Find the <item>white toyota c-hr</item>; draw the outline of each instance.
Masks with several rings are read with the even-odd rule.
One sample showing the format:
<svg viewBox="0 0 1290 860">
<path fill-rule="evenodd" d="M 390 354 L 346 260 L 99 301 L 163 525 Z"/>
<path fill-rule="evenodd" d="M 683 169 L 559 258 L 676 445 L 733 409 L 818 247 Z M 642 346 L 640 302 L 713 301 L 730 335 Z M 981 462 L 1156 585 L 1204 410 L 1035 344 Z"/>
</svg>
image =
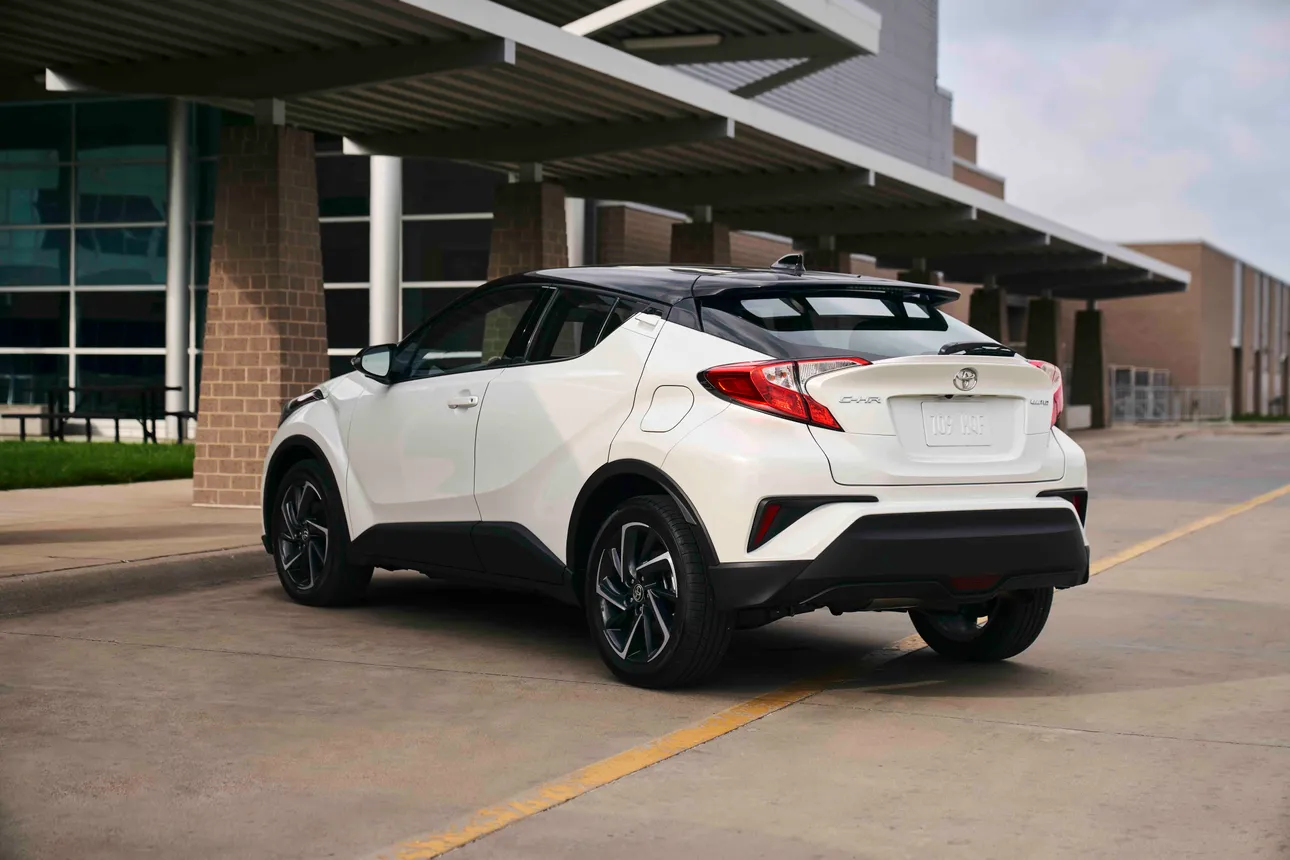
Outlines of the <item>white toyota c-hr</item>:
<svg viewBox="0 0 1290 860">
<path fill-rule="evenodd" d="M 325 607 L 358 599 L 377 567 L 536 591 L 584 605 L 595 644 L 612 673 L 630 683 L 658 688 L 693 683 L 717 669 L 734 631 L 811 610 L 908 611 L 919 634 L 941 655 L 990 662 L 1016 656 L 1037 638 L 1049 614 L 1054 592 L 1088 580 L 1086 462 L 1082 450 L 1054 424 L 1063 404 L 1057 368 L 1025 359 L 938 309 L 959 296 L 950 288 L 801 270 L 799 257 L 768 269 L 623 266 L 539 271 L 492 281 L 453 303 L 398 344 L 368 347 L 354 358 L 355 370 L 286 403 L 262 475 L 265 540 L 287 594 L 301 603 Z"/>
</svg>

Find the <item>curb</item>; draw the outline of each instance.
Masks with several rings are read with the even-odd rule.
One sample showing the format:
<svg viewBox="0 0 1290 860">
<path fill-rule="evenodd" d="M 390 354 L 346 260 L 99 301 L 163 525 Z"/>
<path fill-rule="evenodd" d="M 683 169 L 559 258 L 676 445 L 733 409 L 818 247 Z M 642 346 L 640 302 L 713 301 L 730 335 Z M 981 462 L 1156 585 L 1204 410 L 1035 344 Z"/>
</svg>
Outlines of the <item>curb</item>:
<svg viewBox="0 0 1290 860">
<path fill-rule="evenodd" d="M 260 545 L 233 549 L 171 556 L 139 561 L 12 576 L 0 580 L 0 618 L 54 611 L 79 606 L 106 603 L 216 586 L 275 574 L 274 561 Z"/>
</svg>

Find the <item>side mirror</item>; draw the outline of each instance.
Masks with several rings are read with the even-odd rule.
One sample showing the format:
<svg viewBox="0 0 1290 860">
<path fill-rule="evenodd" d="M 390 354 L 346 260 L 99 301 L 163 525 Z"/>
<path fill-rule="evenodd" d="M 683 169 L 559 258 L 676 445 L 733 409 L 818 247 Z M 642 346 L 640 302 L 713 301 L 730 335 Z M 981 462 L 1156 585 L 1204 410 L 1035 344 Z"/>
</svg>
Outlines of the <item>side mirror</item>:
<svg viewBox="0 0 1290 860">
<path fill-rule="evenodd" d="M 380 382 L 388 384 L 391 380 L 390 376 L 392 367 L 395 345 L 391 344 L 384 344 L 365 348 L 355 355 L 351 362 L 353 366 L 365 375 Z"/>
</svg>

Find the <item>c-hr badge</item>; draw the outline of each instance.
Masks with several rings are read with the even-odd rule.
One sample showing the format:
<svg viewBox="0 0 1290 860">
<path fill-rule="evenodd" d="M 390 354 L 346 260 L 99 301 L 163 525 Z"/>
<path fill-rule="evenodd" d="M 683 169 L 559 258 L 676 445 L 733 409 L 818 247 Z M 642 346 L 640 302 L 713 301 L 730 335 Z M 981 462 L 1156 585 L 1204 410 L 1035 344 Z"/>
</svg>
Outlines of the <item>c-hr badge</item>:
<svg viewBox="0 0 1290 860">
<path fill-rule="evenodd" d="M 976 369 L 972 368 L 963 368 L 954 376 L 953 381 L 954 386 L 961 391 L 969 391 L 975 388 L 978 382 L 978 373 Z"/>
</svg>

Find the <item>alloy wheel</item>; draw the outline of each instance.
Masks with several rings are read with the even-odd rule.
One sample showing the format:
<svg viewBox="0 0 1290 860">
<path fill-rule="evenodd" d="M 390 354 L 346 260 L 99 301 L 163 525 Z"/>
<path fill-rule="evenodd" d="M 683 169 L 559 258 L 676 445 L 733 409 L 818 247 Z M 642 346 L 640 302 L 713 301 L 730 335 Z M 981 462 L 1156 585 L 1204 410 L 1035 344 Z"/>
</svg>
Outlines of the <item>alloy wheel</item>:
<svg viewBox="0 0 1290 860">
<path fill-rule="evenodd" d="M 302 480 L 287 489 L 281 504 L 281 531 L 278 537 L 278 558 L 284 572 L 294 586 L 301 591 L 310 591 L 321 581 L 327 558 L 329 536 L 324 498 L 313 481 Z"/>
<path fill-rule="evenodd" d="M 596 568 L 596 593 L 599 597 L 603 633 L 611 648 L 620 659 L 633 663 L 648 663 L 659 656 L 671 640 L 675 627 L 678 603 L 677 576 L 672 555 L 662 537 L 649 526 L 639 521 L 623 524 L 619 532 L 618 546 L 605 549 L 601 554 Z"/>
</svg>

